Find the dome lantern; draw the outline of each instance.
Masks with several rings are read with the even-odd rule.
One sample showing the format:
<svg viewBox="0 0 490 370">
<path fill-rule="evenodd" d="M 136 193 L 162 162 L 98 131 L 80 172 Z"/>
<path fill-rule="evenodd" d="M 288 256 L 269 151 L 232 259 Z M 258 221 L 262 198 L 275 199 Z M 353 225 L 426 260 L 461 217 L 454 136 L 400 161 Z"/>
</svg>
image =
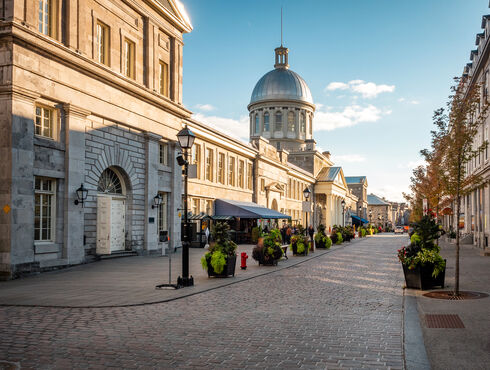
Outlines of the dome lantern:
<svg viewBox="0 0 490 370">
<path fill-rule="evenodd" d="M 274 68 L 283 68 L 287 69 L 289 68 L 288 59 L 288 48 L 286 48 L 281 45 L 281 46 L 275 49 L 275 61 Z"/>
</svg>

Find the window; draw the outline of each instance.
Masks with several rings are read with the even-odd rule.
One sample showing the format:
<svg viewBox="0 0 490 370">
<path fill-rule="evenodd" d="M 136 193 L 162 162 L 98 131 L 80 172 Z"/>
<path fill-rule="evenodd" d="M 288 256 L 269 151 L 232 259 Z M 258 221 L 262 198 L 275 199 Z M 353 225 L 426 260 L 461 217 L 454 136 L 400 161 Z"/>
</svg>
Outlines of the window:
<svg viewBox="0 0 490 370">
<path fill-rule="evenodd" d="M 135 77 L 135 43 L 127 39 L 124 39 L 123 48 L 123 60 L 124 64 L 123 67 L 123 71 L 124 75 L 130 78 L 134 79 Z"/>
<path fill-rule="evenodd" d="M 239 187 L 244 188 L 244 162 L 243 160 L 239 160 L 238 178 L 238 183 Z"/>
<path fill-rule="evenodd" d="M 200 199 L 198 199 L 194 198 L 192 201 L 192 214 L 196 215 L 200 213 Z"/>
<path fill-rule="evenodd" d="M 35 177 L 35 200 L 34 223 L 34 241 L 54 241 L 55 219 L 55 180 L 45 178 Z"/>
<path fill-rule="evenodd" d="M 260 131 L 260 118 L 258 114 L 256 114 L 255 117 L 255 124 L 254 133 L 259 133 Z"/>
<path fill-rule="evenodd" d="M 235 186 L 235 158 L 231 157 L 230 156 L 229 163 L 229 173 L 228 184 L 232 186 Z"/>
<path fill-rule="evenodd" d="M 247 176 L 247 188 L 250 190 L 254 189 L 253 188 L 253 167 L 251 163 L 248 163 Z"/>
<path fill-rule="evenodd" d="M 196 174 L 197 178 L 201 178 L 201 171 L 200 173 L 201 167 L 201 148 L 200 144 L 194 144 L 191 151 L 191 164 L 196 165 L 197 169 L 196 170 Z"/>
<path fill-rule="evenodd" d="M 305 133 L 306 129 L 306 122 L 305 115 L 303 112 L 301 115 L 300 129 L 302 133 Z"/>
<path fill-rule="evenodd" d="M 55 33 L 56 29 L 55 24 L 55 6 L 56 4 L 54 0 L 39 0 L 39 32 L 51 37 L 55 37 Z"/>
<path fill-rule="evenodd" d="M 291 198 L 291 180 L 289 177 L 288 182 L 288 183 L 286 191 L 286 196 L 287 198 Z"/>
<path fill-rule="evenodd" d="M 270 129 L 269 122 L 269 118 L 270 116 L 268 112 L 265 112 L 264 115 L 263 120 L 264 118 L 263 129 L 264 132 L 268 132 Z"/>
<path fill-rule="evenodd" d="M 212 216 L 213 214 L 213 201 L 211 200 L 206 200 L 206 214 Z"/>
<path fill-rule="evenodd" d="M 263 193 L 265 190 L 265 179 L 261 178 L 263 179 L 261 179 L 260 188 Z"/>
<path fill-rule="evenodd" d="M 166 143 L 159 143 L 159 164 L 167 166 L 168 164 L 168 144 Z"/>
<path fill-rule="evenodd" d="M 208 148 L 207 150 L 206 148 L 206 168 L 205 172 L 206 180 L 211 181 L 213 181 L 213 150 Z"/>
<path fill-rule="evenodd" d="M 97 191 L 102 193 L 111 194 L 123 194 L 123 189 L 121 181 L 118 175 L 111 168 L 107 168 L 107 169 L 103 171 L 99 179 Z"/>
<path fill-rule="evenodd" d="M 218 160 L 218 182 L 222 184 L 226 183 L 225 182 L 225 156 L 223 153 L 219 153 Z"/>
<path fill-rule="evenodd" d="M 36 116 L 35 119 L 35 134 L 41 136 L 53 139 L 55 138 L 54 135 L 55 132 L 54 127 L 54 118 L 55 114 L 53 109 L 45 108 L 47 107 L 36 106 L 35 111 Z"/>
<path fill-rule="evenodd" d="M 295 121 L 294 112 L 290 111 L 289 113 L 288 111 L 288 131 L 291 132 L 295 132 L 296 130 L 296 126 Z"/>
<path fill-rule="evenodd" d="M 96 27 L 96 53 L 97 61 L 102 64 L 109 65 L 109 55 L 108 51 L 109 47 L 109 27 L 101 22 L 97 22 Z"/>
<path fill-rule="evenodd" d="M 159 65 L 159 93 L 167 97 L 169 97 L 169 71 L 168 64 L 160 60 Z"/>
<path fill-rule="evenodd" d="M 160 192 L 159 194 L 161 195 L 162 199 L 161 203 L 158 207 L 158 234 L 160 234 L 160 231 L 168 231 L 168 195 L 169 194 Z"/>
<path fill-rule="evenodd" d="M 312 118 L 310 115 L 309 120 L 309 133 L 311 136 L 312 132 Z"/>
<path fill-rule="evenodd" d="M 275 115 L 275 131 L 282 131 L 282 113 L 278 111 Z"/>
</svg>

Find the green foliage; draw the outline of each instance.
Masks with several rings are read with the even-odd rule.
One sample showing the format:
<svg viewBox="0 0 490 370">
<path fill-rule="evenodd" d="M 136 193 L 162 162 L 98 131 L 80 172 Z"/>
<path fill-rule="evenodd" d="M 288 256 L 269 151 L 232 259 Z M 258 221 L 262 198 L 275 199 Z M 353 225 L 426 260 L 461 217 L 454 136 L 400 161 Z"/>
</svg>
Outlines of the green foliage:
<svg viewBox="0 0 490 370">
<path fill-rule="evenodd" d="M 298 241 L 296 245 L 297 245 L 297 253 L 300 254 L 304 253 L 305 251 L 305 245 L 302 241 Z"/>
<path fill-rule="evenodd" d="M 325 244 L 327 249 L 329 249 L 332 245 L 332 240 L 327 236 L 326 235 L 326 240 Z"/>
<path fill-rule="evenodd" d="M 281 258 L 283 254 L 282 247 L 281 249 L 282 241 L 282 237 L 279 229 L 271 229 L 270 233 L 263 238 L 254 248 L 252 252 L 252 258 L 260 262 L 265 262 L 273 260 L 277 260 Z"/>
<path fill-rule="evenodd" d="M 339 232 L 335 233 L 337 234 L 337 239 L 336 244 L 342 244 L 343 240 L 342 234 Z"/>
<path fill-rule="evenodd" d="M 226 264 L 226 255 L 220 251 L 215 251 L 211 256 L 211 265 L 213 268 L 214 272 L 218 274 L 222 273 Z"/>
<path fill-rule="evenodd" d="M 210 247 L 208 252 L 201 259 L 201 264 L 203 269 L 207 270 L 209 265 L 210 264 L 215 272 L 219 274 L 223 271 L 226 261 L 226 256 L 236 256 L 236 251 L 237 245 L 229 238 L 229 232 L 230 226 L 226 223 L 217 222 L 212 229 L 212 234 L 214 242 Z"/>
<path fill-rule="evenodd" d="M 252 230 L 251 235 L 252 241 L 254 244 L 258 242 L 258 239 L 260 235 L 260 231 L 259 227 L 253 227 Z"/>
<path fill-rule="evenodd" d="M 318 226 L 318 230 L 317 232 L 314 236 L 315 243 L 318 245 L 316 246 L 322 248 L 320 247 L 330 248 L 332 244 L 332 240 L 325 234 L 325 226 L 321 224 Z"/>
<path fill-rule="evenodd" d="M 367 229 L 363 228 L 361 230 L 361 237 L 365 237 L 366 235 L 366 230 Z M 371 234 L 372 236 L 372 233 Z"/>
</svg>

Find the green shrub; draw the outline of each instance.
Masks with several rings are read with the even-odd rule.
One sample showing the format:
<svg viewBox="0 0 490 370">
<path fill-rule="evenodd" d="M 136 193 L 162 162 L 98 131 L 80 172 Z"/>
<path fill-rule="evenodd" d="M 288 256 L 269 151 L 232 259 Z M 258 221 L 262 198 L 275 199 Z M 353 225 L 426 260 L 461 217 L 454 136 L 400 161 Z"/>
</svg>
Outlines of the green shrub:
<svg viewBox="0 0 490 370">
<path fill-rule="evenodd" d="M 330 237 L 326 236 L 326 240 L 325 244 L 327 249 L 329 249 L 332 245 L 332 239 L 331 241 Z"/>
<path fill-rule="evenodd" d="M 337 234 L 337 239 L 336 244 L 342 244 L 343 240 L 342 234 L 339 232 L 335 233 Z"/>
<path fill-rule="evenodd" d="M 211 267 L 212 265 L 214 271 L 218 274 L 222 273 L 226 264 L 226 255 L 224 254 L 220 251 L 215 251 L 211 256 Z"/>
</svg>

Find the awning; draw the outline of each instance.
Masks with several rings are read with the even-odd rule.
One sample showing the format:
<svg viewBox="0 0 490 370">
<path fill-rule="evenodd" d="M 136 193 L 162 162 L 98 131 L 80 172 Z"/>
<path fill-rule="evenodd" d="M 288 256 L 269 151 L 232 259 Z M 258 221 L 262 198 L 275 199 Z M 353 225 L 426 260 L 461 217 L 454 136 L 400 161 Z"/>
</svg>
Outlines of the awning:
<svg viewBox="0 0 490 370">
<path fill-rule="evenodd" d="M 369 221 L 356 215 L 351 215 L 352 218 L 358 221 L 361 221 L 363 223 L 369 223 Z"/>
<path fill-rule="evenodd" d="M 228 200 L 216 199 L 215 204 L 215 216 L 231 216 L 243 218 L 260 219 L 291 219 L 291 217 L 274 210 L 272 210 L 252 202 L 244 202 Z"/>
<path fill-rule="evenodd" d="M 228 216 L 218 215 L 215 215 L 211 216 L 212 220 L 217 221 L 226 221 L 233 220 L 234 218 L 234 216 Z"/>
<path fill-rule="evenodd" d="M 191 221 L 197 220 L 201 220 L 211 217 L 206 214 L 207 213 L 202 212 L 196 215 L 193 214 L 189 212 L 188 215 L 188 220 Z M 181 216 L 182 220 L 184 219 L 184 215 Z"/>
</svg>

